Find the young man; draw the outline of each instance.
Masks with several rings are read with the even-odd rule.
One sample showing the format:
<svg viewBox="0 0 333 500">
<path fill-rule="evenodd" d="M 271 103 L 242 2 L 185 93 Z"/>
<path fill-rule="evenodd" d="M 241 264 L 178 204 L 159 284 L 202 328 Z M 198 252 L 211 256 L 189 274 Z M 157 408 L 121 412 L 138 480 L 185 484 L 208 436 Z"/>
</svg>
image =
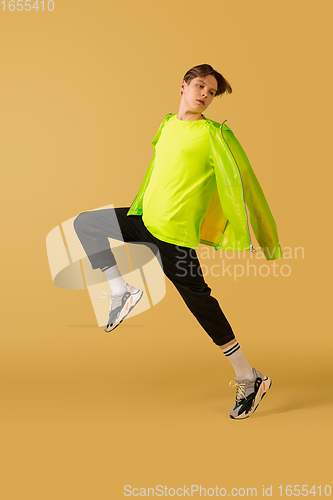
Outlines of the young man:
<svg viewBox="0 0 333 500">
<path fill-rule="evenodd" d="M 229 127 L 206 118 L 203 113 L 216 96 L 233 92 L 225 78 L 209 65 L 203 64 L 190 69 L 185 75 L 181 87 L 181 99 L 178 114 L 168 114 L 161 124 L 152 142 L 154 154 L 139 191 L 131 207 L 102 210 L 81 213 L 74 221 L 74 227 L 94 270 L 99 267 L 108 279 L 112 291 L 109 318 L 105 329 L 108 333 L 119 325 L 142 297 L 143 292 L 128 284 L 122 279 L 108 241 L 108 237 L 129 242 L 143 242 L 158 248 L 164 273 L 173 283 L 189 308 L 215 344 L 219 346 L 235 370 L 236 401 L 230 415 L 234 419 L 244 419 L 252 414 L 271 385 L 271 380 L 249 364 L 244 356 L 229 323 L 203 277 L 196 252 L 199 243 L 226 250 L 253 251 L 245 203 L 248 207 L 252 228 L 267 260 L 283 257 L 277 234 L 276 225 L 258 181 L 241 146 Z"/>
</svg>

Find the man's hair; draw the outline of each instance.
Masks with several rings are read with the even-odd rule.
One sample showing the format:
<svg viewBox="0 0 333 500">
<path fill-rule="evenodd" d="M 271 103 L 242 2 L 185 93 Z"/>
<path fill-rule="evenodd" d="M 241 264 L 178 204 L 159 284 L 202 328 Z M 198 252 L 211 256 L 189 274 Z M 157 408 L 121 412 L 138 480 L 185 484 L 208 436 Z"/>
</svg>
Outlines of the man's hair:
<svg viewBox="0 0 333 500">
<path fill-rule="evenodd" d="M 214 76 L 217 80 L 218 86 L 215 96 L 221 95 L 225 93 L 232 93 L 232 89 L 229 83 L 220 73 L 213 69 L 211 65 L 205 64 L 200 65 L 196 66 L 187 71 L 183 78 L 188 85 L 194 78 L 199 77 L 204 77 L 210 75 Z M 183 94 L 183 92 L 180 93 Z"/>
</svg>

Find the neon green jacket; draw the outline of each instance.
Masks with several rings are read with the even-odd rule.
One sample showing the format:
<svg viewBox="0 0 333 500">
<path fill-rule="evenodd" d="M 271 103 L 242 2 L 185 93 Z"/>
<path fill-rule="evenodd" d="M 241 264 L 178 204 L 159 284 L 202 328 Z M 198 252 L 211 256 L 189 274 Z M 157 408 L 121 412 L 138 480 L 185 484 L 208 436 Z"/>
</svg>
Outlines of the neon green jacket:
<svg viewBox="0 0 333 500">
<path fill-rule="evenodd" d="M 251 238 L 247 213 L 245 203 L 249 211 L 251 225 L 255 236 L 267 260 L 271 260 L 283 257 L 282 250 L 279 243 L 276 225 L 263 192 L 243 149 L 231 130 L 225 123 L 226 119 L 222 124 L 203 117 L 210 123 L 210 134 L 212 149 L 212 154 L 217 186 L 209 205 L 200 229 L 200 243 L 212 246 L 216 249 L 235 251 L 244 251 L 249 250 L 255 253 Z M 169 113 L 162 122 L 152 142 L 154 154 L 137 195 L 126 215 L 142 215 L 143 196 L 150 179 L 154 167 L 155 155 L 155 148 L 165 124 L 174 114 Z"/>
</svg>

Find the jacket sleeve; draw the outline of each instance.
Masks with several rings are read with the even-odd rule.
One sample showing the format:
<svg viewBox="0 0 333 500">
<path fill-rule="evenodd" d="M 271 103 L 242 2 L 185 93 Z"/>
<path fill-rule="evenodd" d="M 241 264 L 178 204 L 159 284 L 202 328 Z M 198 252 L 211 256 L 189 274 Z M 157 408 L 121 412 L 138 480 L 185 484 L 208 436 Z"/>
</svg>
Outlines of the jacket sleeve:
<svg viewBox="0 0 333 500">
<path fill-rule="evenodd" d="M 151 143 L 154 151 L 153 156 L 151 160 L 143 180 L 137 195 L 134 200 L 129 210 L 126 215 L 142 215 L 143 211 L 142 207 L 143 201 L 143 196 L 148 184 L 154 167 L 156 151 L 155 152 L 155 147 L 158 141 L 161 134 L 163 128 L 165 124 L 172 114 L 170 112 L 164 119 L 160 125 L 158 130 L 154 138 Z"/>
<path fill-rule="evenodd" d="M 241 145 L 230 129 L 228 135 L 228 144 L 235 158 L 240 170 L 243 184 L 245 201 L 249 211 L 251 224 L 255 236 L 267 260 L 271 260 L 283 257 L 282 249 L 279 242 L 276 224 L 261 187 L 248 159 L 246 154 Z"/>
</svg>

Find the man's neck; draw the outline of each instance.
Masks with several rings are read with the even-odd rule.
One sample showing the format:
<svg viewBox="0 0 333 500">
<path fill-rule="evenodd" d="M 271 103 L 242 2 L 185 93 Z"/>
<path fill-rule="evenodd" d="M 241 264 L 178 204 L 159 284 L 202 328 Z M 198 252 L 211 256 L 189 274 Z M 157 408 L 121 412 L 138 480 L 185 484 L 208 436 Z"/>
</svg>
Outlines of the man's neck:
<svg viewBox="0 0 333 500">
<path fill-rule="evenodd" d="M 190 112 L 181 112 L 180 109 L 177 115 L 177 118 L 182 121 L 192 121 L 203 120 L 204 118 L 205 117 L 201 114 Z"/>
</svg>

